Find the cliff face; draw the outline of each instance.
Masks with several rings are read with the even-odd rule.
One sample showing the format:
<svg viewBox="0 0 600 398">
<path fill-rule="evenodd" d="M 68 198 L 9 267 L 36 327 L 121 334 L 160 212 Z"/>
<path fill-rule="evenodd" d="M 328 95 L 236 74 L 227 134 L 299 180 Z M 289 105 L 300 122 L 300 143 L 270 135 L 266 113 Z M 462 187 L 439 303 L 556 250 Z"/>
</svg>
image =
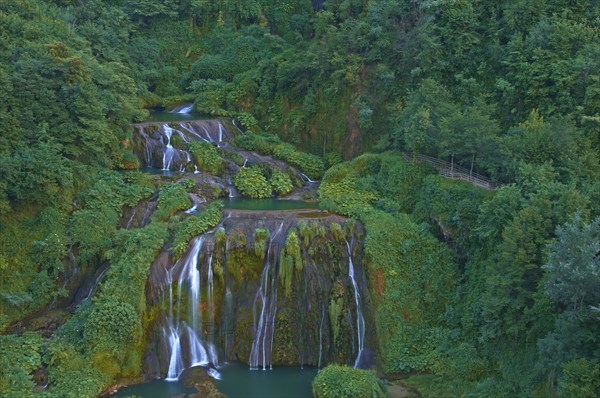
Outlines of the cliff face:
<svg viewBox="0 0 600 398">
<path fill-rule="evenodd" d="M 334 362 L 360 365 L 362 354 L 371 337 L 365 325 L 363 312 L 367 306 L 362 264 L 362 227 L 344 218 L 315 210 L 277 211 L 255 211 L 225 210 L 223 222 L 215 229 L 192 240 L 183 256 L 174 262 L 166 251 L 154 262 L 147 286 L 147 298 L 152 320 L 148 334 L 145 367 L 147 375 L 175 377 L 186 367 L 199 364 L 209 366 L 228 361 L 239 361 L 255 368 L 268 368 L 274 365 L 303 365 L 320 366 Z"/>
</svg>

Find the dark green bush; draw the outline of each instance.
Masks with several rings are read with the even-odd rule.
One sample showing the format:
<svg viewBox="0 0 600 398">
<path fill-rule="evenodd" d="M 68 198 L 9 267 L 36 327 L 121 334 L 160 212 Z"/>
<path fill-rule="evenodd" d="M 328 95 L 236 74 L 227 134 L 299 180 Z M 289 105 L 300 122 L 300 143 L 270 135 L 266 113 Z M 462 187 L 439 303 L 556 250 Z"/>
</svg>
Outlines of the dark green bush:
<svg viewBox="0 0 600 398">
<path fill-rule="evenodd" d="M 190 144 L 190 150 L 199 169 L 214 175 L 218 175 L 222 173 L 223 169 L 223 162 L 216 147 L 210 143 L 198 141 L 195 141 Z"/>
<path fill-rule="evenodd" d="M 247 150 L 254 151 L 267 155 L 271 155 L 276 158 L 285 161 L 298 169 L 312 179 L 318 179 L 322 177 L 325 167 L 323 160 L 318 156 L 302 152 L 296 150 L 294 146 L 290 144 L 282 142 L 278 137 L 271 135 L 244 134 L 236 137 L 234 141 L 235 145 Z"/>
<path fill-rule="evenodd" d="M 158 220 L 166 220 L 180 210 L 184 210 L 190 207 L 192 203 L 183 184 L 168 184 L 160 190 L 157 209 L 153 217 Z"/>
<path fill-rule="evenodd" d="M 274 192 L 279 195 L 283 195 L 287 194 L 292 191 L 293 185 L 289 176 L 288 175 L 275 170 L 274 170 L 270 179 L 270 183 Z"/>
<path fill-rule="evenodd" d="M 384 398 L 386 395 L 374 371 L 357 369 L 346 366 L 337 365 L 333 364 L 328 366 L 319 372 L 313 381 L 313 396 L 316 398 Z"/>
<path fill-rule="evenodd" d="M 265 177 L 264 177 L 259 168 L 255 167 L 241 168 L 234 178 L 234 184 L 242 195 L 252 198 L 266 198 L 272 195 L 271 186 Z"/>
<path fill-rule="evenodd" d="M 180 256 L 185 250 L 190 239 L 205 232 L 214 227 L 219 223 L 222 216 L 221 209 L 224 204 L 220 201 L 213 201 L 205 210 L 194 216 L 189 217 L 185 221 L 181 222 L 177 225 L 173 244 L 173 250 L 176 256 Z"/>
</svg>

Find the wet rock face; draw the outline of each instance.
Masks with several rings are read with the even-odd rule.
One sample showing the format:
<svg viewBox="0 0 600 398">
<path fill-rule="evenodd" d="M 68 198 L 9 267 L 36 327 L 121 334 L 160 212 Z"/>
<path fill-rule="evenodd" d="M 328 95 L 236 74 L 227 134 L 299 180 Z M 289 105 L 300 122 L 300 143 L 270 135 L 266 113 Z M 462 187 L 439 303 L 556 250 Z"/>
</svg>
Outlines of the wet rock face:
<svg viewBox="0 0 600 398">
<path fill-rule="evenodd" d="M 214 345 L 217 361 L 239 361 L 260 368 L 276 365 L 300 365 L 323 366 L 331 362 L 354 364 L 359 353 L 359 314 L 369 306 L 366 300 L 356 301 L 355 289 L 349 275 L 350 257 L 354 263 L 355 282 L 361 297 L 368 297 L 362 273 L 362 227 L 341 217 L 315 211 L 276 211 L 270 212 L 229 210 L 218 229 L 205 234 L 195 262 L 199 277 L 198 313 L 193 321 L 186 301 L 191 295 L 189 282 L 181 276 L 192 247 L 176 262 L 165 253 L 161 253 L 153 265 L 147 289 L 148 304 L 153 315 L 148 337 L 146 370 L 164 378 L 173 364 L 174 334 L 165 332 L 175 328 L 183 330 L 176 322 L 197 323 L 197 337 L 207 352 Z M 178 345 L 182 363 L 190 365 L 192 345 L 182 332 Z M 369 330 L 361 337 L 365 347 L 371 346 L 372 337 Z"/>
<path fill-rule="evenodd" d="M 45 309 L 38 313 L 30 315 L 30 316 L 19 321 L 10 326 L 7 330 L 9 333 L 20 334 L 25 331 L 39 332 L 42 336 L 47 338 L 51 336 L 62 324 L 68 320 L 72 313 L 64 309 L 57 309 L 49 310 Z"/>
<path fill-rule="evenodd" d="M 233 138 L 231 132 L 218 120 L 191 120 L 193 121 L 170 122 L 151 122 L 134 124 L 134 149 L 144 166 L 174 171 L 184 171 L 187 166 L 192 164 L 192 157 L 187 149 L 190 142 L 195 141 L 207 142 L 218 146 L 223 145 Z"/>
</svg>

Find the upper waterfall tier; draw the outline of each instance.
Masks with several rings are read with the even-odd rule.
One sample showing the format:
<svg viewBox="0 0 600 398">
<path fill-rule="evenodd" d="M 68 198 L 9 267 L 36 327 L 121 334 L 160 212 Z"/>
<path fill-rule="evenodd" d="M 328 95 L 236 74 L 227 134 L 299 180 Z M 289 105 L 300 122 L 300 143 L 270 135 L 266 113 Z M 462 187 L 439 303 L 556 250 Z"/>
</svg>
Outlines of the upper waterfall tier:
<svg viewBox="0 0 600 398">
<path fill-rule="evenodd" d="M 150 122 L 133 124 L 135 130 L 134 139 L 135 148 L 144 166 L 174 171 L 183 171 L 192 159 L 187 149 L 190 143 L 194 141 L 208 142 L 219 146 L 229 142 L 233 137 L 232 133 L 218 120 L 189 120 L 191 121 L 168 122 Z"/>
</svg>

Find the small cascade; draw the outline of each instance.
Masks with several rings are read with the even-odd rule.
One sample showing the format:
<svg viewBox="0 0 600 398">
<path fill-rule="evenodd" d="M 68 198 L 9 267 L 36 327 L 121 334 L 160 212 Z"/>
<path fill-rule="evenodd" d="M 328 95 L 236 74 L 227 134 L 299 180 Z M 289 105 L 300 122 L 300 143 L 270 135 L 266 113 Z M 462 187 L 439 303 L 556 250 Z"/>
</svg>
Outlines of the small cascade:
<svg viewBox="0 0 600 398">
<path fill-rule="evenodd" d="M 197 209 L 200 204 L 206 202 L 206 199 L 198 197 L 197 195 L 191 193 L 187 195 L 192 199 L 193 206 L 185 211 L 186 214 L 195 214 L 198 212 Z"/>
<path fill-rule="evenodd" d="M 358 349 L 358 353 L 354 365 L 356 369 L 359 365 L 360 359 L 364 348 L 365 322 L 362 311 L 362 307 L 361 298 L 358 286 L 355 277 L 354 266 L 352 260 L 352 253 L 350 245 L 346 239 L 346 244 L 348 248 L 349 262 L 349 277 L 352 283 L 354 291 L 355 302 L 357 310 L 357 331 Z"/>
<path fill-rule="evenodd" d="M 236 122 L 235 118 L 234 120 L 233 118 L 232 121 L 233 126 L 237 128 L 240 133 L 244 133 L 241 128 L 240 128 Z"/>
<path fill-rule="evenodd" d="M 204 141 L 211 143 L 213 142 L 213 140 L 208 130 L 203 126 L 201 128 L 205 134 L 206 136 L 207 137 L 202 139 L 204 139 Z"/>
<path fill-rule="evenodd" d="M 237 190 L 233 184 L 232 180 L 230 178 L 227 180 L 228 196 L 230 198 L 234 198 L 239 196 L 239 194 Z"/>
<path fill-rule="evenodd" d="M 300 176 L 300 178 L 304 181 L 308 183 L 316 183 L 317 181 L 310 179 L 308 176 L 301 172 L 298 172 Z"/>
<path fill-rule="evenodd" d="M 279 258 L 278 250 L 273 251 L 273 244 L 277 236 L 283 228 L 283 221 L 271 237 L 266 254 L 266 262 L 260 278 L 260 286 L 256 293 L 253 307 L 254 309 L 254 328 L 255 332 L 249 360 L 250 369 L 258 369 L 261 364 L 263 370 L 267 370 L 267 363 L 269 364 L 269 368 L 272 369 L 272 358 L 273 338 L 275 330 L 275 320 L 277 309 L 277 262 Z M 257 325 L 257 312 L 255 311 L 260 304 L 260 311 Z"/>
<path fill-rule="evenodd" d="M 242 166 L 242 168 L 245 168 L 248 161 L 248 160 L 246 157 Z"/>
<path fill-rule="evenodd" d="M 160 168 L 164 171 L 174 171 L 183 172 L 188 164 L 192 163 L 192 158 L 190 154 L 185 148 L 195 141 L 201 141 L 215 144 L 222 146 L 234 137 L 219 120 L 191 120 L 180 122 L 152 122 L 135 124 L 134 144 L 138 157 L 145 167 Z"/>
<path fill-rule="evenodd" d="M 323 304 L 322 310 L 320 323 L 319 336 L 319 350 L 318 365 L 318 369 L 321 369 L 322 354 L 322 350 L 323 346 L 322 347 L 323 330 L 323 326 L 325 315 L 325 307 Z"/>
<path fill-rule="evenodd" d="M 163 166 L 162 170 L 169 170 L 171 163 L 173 158 L 174 150 L 171 144 L 171 140 L 173 129 L 166 124 L 164 124 L 163 127 L 165 135 L 167 138 L 167 142 L 165 150 L 163 154 Z"/>
<path fill-rule="evenodd" d="M 178 107 L 171 111 L 171 113 L 187 114 L 191 112 L 193 109 L 193 104 L 189 104 Z"/>
<path fill-rule="evenodd" d="M 214 338 L 215 332 L 215 318 L 214 295 L 214 280 L 212 262 L 213 258 L 213 254 L 211 253 L 208 260 L 207 283 L 207 301 L 208 323 L 208 332 L 209 342 L 208 344 L 210 361 L 216 366 L 218 366 L 218 361 L 217 354 L 215 346 Z"/>
<path fill-rule="evenodd" d="M 190 134 L 195 140 L 200 140 L 207 141 L 204 137 L 194 130 L 188 123 L 182 123 L 184 122 L 178 124 L 182 130 L 184 130 Z"/>
<path fill-rule="evenodd" d="M 212 360 L 215 364 L 217 360 L 216 350 L 207 350 L 201 338 L 202 325 L 201 302 L 200 270 L 198 268 L 198 261 L 205 237 L 201 236 L 192 240 L 192 247 L 187 255 L 175 264 L 168 273 L 167 280 L 173 282 L 174 272 L 179 272 L 176 306 L 176 311 L 174 311 L 175 304 L 172 290 L 172 282 L 169 285 L 169 314 L 166 327 L 162 329 L 163 333 L 168 342 L 170 350 L 169 366 L 166 380 L 177 380 L 182 371 L 189 367 L 201 365 L 206 367 Z M 187 289 L 187 314 L 182 314 L 182 308 L 186 307 L 185 303 L 182 303 L 183 289 Z"/>
</svg>

